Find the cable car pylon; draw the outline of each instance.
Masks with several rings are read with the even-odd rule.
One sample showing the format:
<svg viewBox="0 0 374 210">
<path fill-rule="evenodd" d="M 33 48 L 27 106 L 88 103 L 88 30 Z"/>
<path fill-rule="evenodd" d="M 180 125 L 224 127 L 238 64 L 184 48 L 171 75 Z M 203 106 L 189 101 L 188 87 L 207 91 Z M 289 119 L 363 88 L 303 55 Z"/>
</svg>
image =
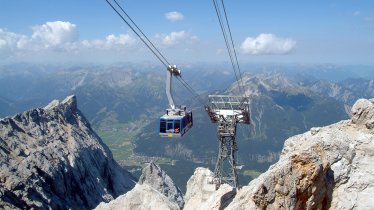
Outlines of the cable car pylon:
<svg viewBox="0 0 374 210">
<path fill-rule="evenodd" d="M 249 97 L 246 96 L 243 85 L 243 81 L 240 68 L 238 61 L 237 56 L 225 7 L 224 0 L 221 0 L 221 5 L 217 0 L 213 0 L 214 7 L 219 21 L 220 26 L 235 76 L 240 94 L 239 96 L 225 95 L 209 95 L 209 105 L 205 107 L 205 109 L 209 116 L 212 122 L 217 124 L 217 135 L 219 148 L 217 161 L 215 166 L 213 182 L 218 190 L 221 184 L 226 183 L 235 188 L 239 188 L 237 169 L 237 155 L 238 147 L 236 141 L 236 128 L 238 123 L 250 124 Z M 225 21 L 221 18 L 224 17 Z"/>
<path fill-rule="evenodd" d="M 221 184 L 226 183 L 235 188 L 239 188 L 239 182 L 238 182 L 236 153 L 238 149 L 235 136 L 236 136 L 236 127 L 238 123 L 250 124 L 250 117 L 248 97 L 239 96 L 217 95 L 209 95 L 209 105 L 205 107 L 205 109 L 209 116 L 212 122 L 217 124 L 217 133 L 219 148 L 218 156 L 214 172 L 213 184 L 215 184 L 217 190 Z"/>
</svg>

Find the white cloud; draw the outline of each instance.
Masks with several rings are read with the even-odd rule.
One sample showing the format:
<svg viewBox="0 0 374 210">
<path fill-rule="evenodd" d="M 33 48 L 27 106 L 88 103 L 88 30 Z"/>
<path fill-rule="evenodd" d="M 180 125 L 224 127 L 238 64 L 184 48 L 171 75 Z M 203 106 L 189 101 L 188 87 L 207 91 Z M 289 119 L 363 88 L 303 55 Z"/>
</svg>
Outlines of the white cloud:
<svg viewBox="0 0 374 210">
<path fill-rule="evenodd" d="M 186 35 L 185 31 L 181 31 L 179 32 L 172 32 L 168 35 L 167 35 L 162 39 L 162 43 L 166 45 L 172 45 L 177 43 L 182 40 L 186 37 Z"/>
<path fill-rule="evenodd" d="M 31 41 L 35 42 L 39 42 L 45 46 L 45 47 L 56 46 L 66 43 L 70 42 L 70 43 L 78 41 L 79 37 L 79 34 L 77 30 L 76 25 L 69 22 L 57 21 L 55 22 L 48 22 L 42 25 L 38 25 L 33 27 L 33 33 L 31 39 Z"/>
<path fill-rule="evenodd" d="M 216 50 L 216 54 L 219 55 L 223 53 L 225 51 L 221 48 L 220 48 Z"/>
<path fill-rule="evenodd" d="M 195 36 L 191 36 L 190 38 L 191 42 L 194 42 L 192 43 L 200 41 L 199 37 L 194 35 Z"/>
<path fill-rule="evenodd" d="M 0 28 L 0 63 L 20 61 L 43 62 L 50 62 L 68 60 L 76 60 L 80 61 L 85 59 L 90 61 L 109 60 L 122 60 L 125 56 L 127 59 L 136 58 L 143 58 L 143 53 L 147 50 L 137 37 L 131 34 L 110 34 L 99 39 L 91 39 L 83 40 L 79 38 L 78 28 L 74 23 L 59 21 L 54 22 L 49 22 L 31 27 L 31 35 L 24 35 L 11 32 L 6 29 Z M 177 49 L 188 49 L 189 53 L 196 48 L 189 48 L 191 46 L 195 46 L 199 39 L 197 36 L 192 36 L 184 31 L 178 31 L 167 34 L 157 34 L 152 41 L 158 47 L 167 47 L 168 52 Z M 178 45 L 178 47 L 173 46 Z"/>
<path fill-rule="evenodd" d="M 360 11 L 356 11 L 351 14 L 354 16 L 359 16 L 361 12 Z"/>
<path fill-rule="evenodd" d="M 368 16 L 363 19 L 366 21 L 371 22 L 373 19 L 371 16 Z"/>
<path fill-rule="evenodd" d="M 107 49 L 112 49 L 117 48 L 117 49 L 125 46 L 129 46 L 135 43 L 136 43 L 136 39 L 127 34 L 121 34 L 117 36 L 113 34 L 111 34 L 107 36 L 106 35 L 105 39 L 95 40 L 90 41 L 88 40 L 83 40 L 81 43 L 82 47 L 88 48 Z"/>
<path fill-rule="evenodd" d="M 8 44 L 7 43 L 5 40 L 1 39 L 0 40 L 0 48 L 6 47 L 4 46 Z"/>
<path fill-rule="evenodd" d="M 126 45 L 131 44 L 135 42 L 135 39 L 130 36 L 131 35 L 126 34 L 122 34 L 118 36 L 111 34 L 106 37 L 106 41 L 108 45 Z"/>
<path fill-rule="evenodd" d="M 241 49 L 243 53 L 248 54 L 258 55 L 263 54 L 284 54 L 289 52 L 296 46 L 296 42 L 292 39 L 288 38 L 281 38 L 276 36 L 272 34 L 265 34 L 263 33 L 254 38 L 250 37 L 247 37 L 241 45 Z"/>
<path fill-rule="evenodd" d="M 180 21 L 184 19 L 184 15 L 182 13 L 175 11 L 171 12 L 169 12 L 165 14 L 165 18 L 170 21 L 173 22 Z"/>
<path fill-rule="evenodd" d="M 0 29 L 0 40 L 3 40 L 0 49 L 5 47 L 5 46 L 9 49 L 21 51 L 36 51 L 40 50 L 53 48 L 58 49 L 62 49 L 66 45 L 71 45 L 79 40 L 79 34 L 77 30 L 75 25 L 68 22 L 57 21 L 55 22 L 48 22 L 42 25 L 37 25 L 32 27 L 33 32 L 31 36 L 22 35 L 9 32 L 4 29 Z"/>
<path fill-rule="evenodd" d="M 7 58 L 20 53 L 26 54 L 26 52 L 33 53 L 37 52 L 40 53 L 45 53 L 46 51 L 67 52 L 75 52 L 87 49 L 116 49 L 136 43 L 137 39 L 127 34 L 122 34 L 118 35 L 110 34 L 103 39 L 93 40 L 79 40 L 79 33 L 75 24 L 69 22 L 58 21 L 54 22 L 48 22 L 41 25 L 32 26 L 32 35 L 30 36 L 16 34 L 0 28 L 0 53 L 4 56 L 8 54 Z"/>
<path fill-rule="evenodd" d="M 10 47 L 11 48 L 16 46 L 19 40 L 23 39 L 26 37 L 21 35 L 20 35 L 10 32 L 9 32 L 5 29 L 1 29 L 0 27 L 0 49 L 2 49 L 6 47 Z"/>
</svg>

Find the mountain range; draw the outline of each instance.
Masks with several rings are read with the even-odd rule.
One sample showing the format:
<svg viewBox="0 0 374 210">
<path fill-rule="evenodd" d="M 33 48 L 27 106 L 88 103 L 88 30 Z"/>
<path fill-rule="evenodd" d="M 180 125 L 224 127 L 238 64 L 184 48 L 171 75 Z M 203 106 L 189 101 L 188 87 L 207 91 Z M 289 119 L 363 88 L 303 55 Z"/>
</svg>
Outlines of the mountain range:
<svg viewBox="0 0 374 210">
<path fill-rule="evenodd" d="M 374 99 L 360 99 L 351 108 L 352 118 L 322 127 L 314 127 L 304 133 L 290 137 L 285 142 L 279 160 L 259 177 L 237 189 L 224 183 L 217 189 L 213 181 L 213 172 L 206 168 L 198 167 L 188 180 L 186 193 L 182 192 L 164 170 L 152 161 L 145 165 L 137 182 L 127 171 L 121 168 L 113 158 L 111 152 L 94 131 L 77 106 L 78 102 L 75 96 L 69 96 L 62 101 L 54 100 L 43 108 L 35 108 L 0 120 L 0 208 L 5 209 L 131 209 L 183 209 L 187 210 L 204 209 L 327 209 L 372 209 L 374 205 L 371 196 L 374 191 L 373 179 L 374 109 Z"/>
<path fill-rule="evenodd" d="M 123 166 L 139 175 L 140 164 L 153 160 L 160 164 L 174 180 L 176 184 L 184 191 L 186 181 L 198 165 L 213 169 L 218 150 L 215 125 L 210 123 L 201 103 L 177 82 L 173 82 L 176 104 L 186 104 L 194 113 L 194 128 L 182 139 L 171 140 L 158 137 L 158 119 L 164 112 L 167 105 L 164 88 L 165 72 L 162 68 L 150 64 L 138 65 L 125 65 L 72 67 L 39 66 L 25 65 L 0 67 L 0 117 L 10 116 L 27 109 L 41 106 L 56 98 L 63 98 L 67 95 L 75 94 L 81 102 L 77 105 L 91 124 L 93 128 L 113 152 L 114 158 Z M 285 139 L 289 137 L 306 131 L 315 126 L 324 126 L 343 119 L 348 119 L 350 115 L 350 108 L 357 99 L 362 97 L 373 98 L 373 75 L 370 67 L 350 66 L 343 67 L 328 65 L 302 66 L 273 65 L 264 66 L 253 65 L 244 66 L 243 79 L 245 92 L 250 98 L 250 107 L 252 124 L 248 126 L 239 126 L 237 137 L 239 149 L 238 156 L 238 165 L 244 165 L 240 173 L 240 180 L 244 185 L 278 160 Z M 238 94 L 238 87 L 234 80 L 234 76 L 226 65 L 185 64 L 182 68 L 182 76 L 201 96 L 205 103 L 208 94 Z"/>
</svg>

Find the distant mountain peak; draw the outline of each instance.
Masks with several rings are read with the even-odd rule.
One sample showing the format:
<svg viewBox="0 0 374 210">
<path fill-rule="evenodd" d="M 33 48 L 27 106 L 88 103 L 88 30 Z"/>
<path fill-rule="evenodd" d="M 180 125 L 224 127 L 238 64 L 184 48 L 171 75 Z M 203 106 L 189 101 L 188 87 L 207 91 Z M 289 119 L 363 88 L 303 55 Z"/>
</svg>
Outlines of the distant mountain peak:
<svg viewBox="0 0 374 210">
<path fill-rule="evenodd" d="M 239 92 L 238 84 L 243 85 L 244 90 L 246 95 L 251 96 L 257 96 L 266 94 L 268 92 L 274 91 L 288 93 L 293 94 L 304 93 L 308 92 L 307 88 L 294 81 L 290 80 L 287 76 L 280 74 L 264 74 L 252 75 L 248 74 L 243 76 L 243 83 L 234 83 L 229 90 L 229 92 Z"/>
<path fill-rule="evenodd" d="M 74 111 L 76 111 L 78 109 L 77 106 L 77 100 L 75 95 L 71 95 L 67 97 L 61 102 L 61 104 L 59 100 L 54 100 L 48 104 L 48 105 L 44 107 L 45 110 L 49 110 L 58 109 L 64 108 L 64 109 L 68 108 Z"/>
</svg>

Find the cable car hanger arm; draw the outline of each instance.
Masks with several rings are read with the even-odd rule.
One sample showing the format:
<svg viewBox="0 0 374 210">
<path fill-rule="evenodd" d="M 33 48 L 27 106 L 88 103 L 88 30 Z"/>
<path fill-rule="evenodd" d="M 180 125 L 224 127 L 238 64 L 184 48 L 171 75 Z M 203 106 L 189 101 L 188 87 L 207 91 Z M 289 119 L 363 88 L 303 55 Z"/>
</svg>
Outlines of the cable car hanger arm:
<svg viewBox="0 0 374 210">
<path fill-rule="evenodd" d="M 171 109 L 175 109 L 174 98 L 173 100 L 172 91 L 172 76 L 179 77 L 181 76 L 181 72 L 177 67 L 176 65 L 171 66 L 170 64 L 167 69 L 166 86 L 166 93 L 169 104 L 169 106 Z"/>
</svg>

